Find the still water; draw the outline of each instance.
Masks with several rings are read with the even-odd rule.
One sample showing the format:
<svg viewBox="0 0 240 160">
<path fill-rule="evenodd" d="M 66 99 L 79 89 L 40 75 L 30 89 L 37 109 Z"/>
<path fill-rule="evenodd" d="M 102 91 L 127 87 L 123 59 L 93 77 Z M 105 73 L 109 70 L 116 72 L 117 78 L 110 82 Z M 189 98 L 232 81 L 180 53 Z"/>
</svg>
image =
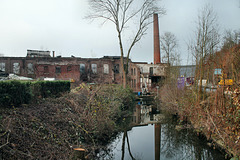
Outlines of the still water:
<svg viewBox="0 0 240 160">
<path fill-rule="evenodd" d="M 179 126 L 177 118 L 163 111 L 159 111 L 159 107 L 156 107 L 152 105 L 141 104 L 136 106 L 133 113 L 130 126 L 127 127 L 125 131 L 119 134 L 108 146 L 109 152 L 103 159 L 129 160 L 133 159 L 140 160 L 203 160 L 225 160 L 225 154 L 209 146 L 209 143 L 202 137 L 197 136 L 194 132 L 190 125 Z"/>
</svg>

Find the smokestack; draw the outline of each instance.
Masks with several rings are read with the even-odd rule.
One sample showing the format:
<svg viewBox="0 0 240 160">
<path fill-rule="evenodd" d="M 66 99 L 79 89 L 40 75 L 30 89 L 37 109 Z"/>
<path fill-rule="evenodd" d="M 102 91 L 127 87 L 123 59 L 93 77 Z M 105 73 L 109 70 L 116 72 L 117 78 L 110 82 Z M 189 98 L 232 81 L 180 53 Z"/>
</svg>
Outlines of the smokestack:
<svg viewBox="0 0 240 160">
<path fill-rule="evenodd" d="M 52 51 L 52 55 L 53 54 L 52 56 L 54 59 L 55 55 L 55 51 Z"/>
<path fill-rule="evenodd" d="M 158 14 L 154 14 L 154 64 L 157 64 L 161 63 L 160 56 L 160 46 L 159 31 L 159 27 L 158 18 Z"/>
</svg>

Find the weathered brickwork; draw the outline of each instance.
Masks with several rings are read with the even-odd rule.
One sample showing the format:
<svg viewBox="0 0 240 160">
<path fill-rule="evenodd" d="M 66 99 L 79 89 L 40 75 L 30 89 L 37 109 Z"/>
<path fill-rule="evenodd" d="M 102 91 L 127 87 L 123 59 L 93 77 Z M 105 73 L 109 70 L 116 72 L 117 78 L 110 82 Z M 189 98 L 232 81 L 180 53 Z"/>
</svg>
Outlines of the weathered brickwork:
<svg viewBox="0 0 240 160">
<path fill-rule="evenodd" d="M 136 64 L 132 63 L 131 62 L 130 67 L 129 78 L 130 76 L 129 84 L 130 82 L 129 86 L 135 91 L 141 91 L 140 86 L 140 77 L 141 79 L 140 69 Z"/>
<path fill-rule="evenodd" d="M 10 74 L 12 73 L 21 76 L 29 77 L 34 79 L 53 78 L 61 80 L 67 80 L 72 79 L 75 81 L 85 81 L 91 83 L 114 83 L 119 84 L 123 81 L 121 77 L 120 58 L 118 57 L 114 57 L 92 58 L 64 58 L 60 57 L 56 58 L 50 57 L 0 57 L 0 63 L 2 67 L 1 70 L 5 72 Z"/>
<path fill-rule="evenodd" d="M 77 82 L 95 83 L 110 84 L 122 84 L 122 71 L 120 63 L 120 57 L 106 56 L 102 58 L 80 58 L 72 57 L 68 58 L 64 57 L 0 57 L 0 68 L 3 72 L 11 74 L 12 73 L 20 76 L 29 77 L 35 79 L 53 78 L 57 80 L 73 80 Z M 128 67 L 129 65 L 128 74 L 128 85 L 135 91 L 141 91 L 144 87 L 150 89 L 153 76 L 158 77 L 165 77 L 164 64 L 156 64 L 138 63 L 134 63 L 130 61 Z M 149 68 L 153 68 L 153 75 L 151 75 L 151 69 Z"/>
</svg>

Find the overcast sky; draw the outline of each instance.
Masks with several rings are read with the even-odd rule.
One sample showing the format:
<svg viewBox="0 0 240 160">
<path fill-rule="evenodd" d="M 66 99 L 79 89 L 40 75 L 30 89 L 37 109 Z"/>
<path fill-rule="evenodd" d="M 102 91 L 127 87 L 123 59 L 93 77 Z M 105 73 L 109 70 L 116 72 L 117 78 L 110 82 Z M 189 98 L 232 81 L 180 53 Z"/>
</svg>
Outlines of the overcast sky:
<svg viewBox="0 0 240 160">
<path fill-rule="evenodd" d="M 24 57 L 27 53 L 27 49 L 41 49 L 45 50 L 56 51 L 56 55 L 60 55 L 68 58 L 72 55 L 85 58 L 89 57 L 116 56 L 120 55 L 116 32 L 114 27 L 110 22 L 101 26 L 99 22 L 94 22 L 84 19 L 89 9 L 87 0 L 0 0 L 0 54 L 7 56 L 19 56 Z M 204 4 L 212 5 L 218 16 L 218 21 L 222 33 L 225 29 L 240 30 L 240 0 L 162 0 L 160 4 L 164 6 L 167 12 L 164 16 L 160 17 L 160 35 L 167 31 L 174 33 L 179 41 L 179 50 L 181 53 L 182 64 L 187 64 L 188 54 L 186 43 L 190 38 L 195 28 L 195 22 L 199 11 Z M 132 51 L 131 58 L 134 61 L 138 61 L 153 62 L 153 29 L 151 25 L 148 31 L 148 33 Z"/>
</svg>

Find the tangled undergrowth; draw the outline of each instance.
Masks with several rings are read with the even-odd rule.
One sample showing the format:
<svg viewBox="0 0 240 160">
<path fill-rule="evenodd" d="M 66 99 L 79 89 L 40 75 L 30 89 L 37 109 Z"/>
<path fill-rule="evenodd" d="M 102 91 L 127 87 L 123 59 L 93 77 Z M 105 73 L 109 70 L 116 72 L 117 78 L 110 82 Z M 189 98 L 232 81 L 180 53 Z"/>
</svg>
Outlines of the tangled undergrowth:
<svg viewBox="0 0 240 160">
<path fill-rule="evenodd" d="M 42 99 L 36 104 L 26 105 L 18 108 L 6 109 L 1 109 L 0 124 L 0 158 L 5 159 L 71 159 L 72 157 L 74 147 L 86 148 L 89 159 L 93 157 L 97 152 L 101 146 L 109 142 L 111 139 L 119 130 L 118 122 L 121 122 L 122 119 L 129 114 L 128 110 L 134 101 L 131 90 L 129 89 L 124 89 L 120 86 L 94 86 L 90 88 L 86 85 L 82 84 L 70 93 L 56 99 Z"/>
<path fill-rule="evenodd" d="M 214 92 L 208 93 L 204 101 L 198 102 L 196 98 L 196 94 L 193 89 L 187 88 L 183 90 L 179 90 L 175 87 L 166 84 L 162 90 L 161 99 L 167 106 L 172 112 L 178 114 L 182 120 L 186 120 L 191 122 L 191 123 L 198 132 L 205 134 L 207 138 L 216 142 L 228 151 L 234 156 L 240 158 L 240 88 L 237 86 L 231 88 L 219 88 Z"/>
</svg>

